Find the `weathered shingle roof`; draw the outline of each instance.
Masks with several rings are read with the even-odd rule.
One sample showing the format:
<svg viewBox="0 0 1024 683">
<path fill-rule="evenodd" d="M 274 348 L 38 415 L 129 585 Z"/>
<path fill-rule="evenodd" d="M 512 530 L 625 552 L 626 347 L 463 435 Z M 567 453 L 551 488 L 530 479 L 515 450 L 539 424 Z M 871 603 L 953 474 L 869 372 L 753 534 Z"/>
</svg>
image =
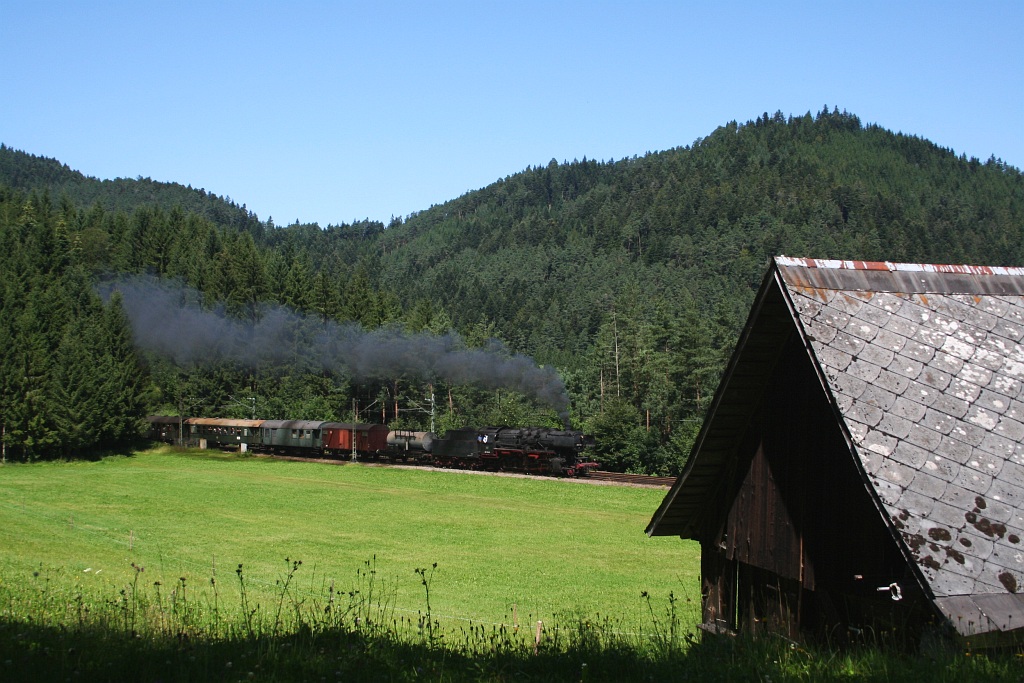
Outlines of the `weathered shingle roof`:
<svg viewBox="0 0 1024 683">
<path fill-rule="evenodd" d="M 758 374 L 751 350 L 764 358 L 783 337 L 780 318 L 791 332 L 796 325 L 812 356 L 863 474 L 888 516 L 889 524 L 939 607 L 962 634 L 1024 628 L 1024 568 L 1024 269 L 810 260 L 779 257 L 774 262 L 686 470 L 652 520 L 648 533 L 690 535 L 695 529 L 688 521 L 710 489 L 699 482 L 711 480 L 732 446 L 714 447 L 714 441 L 733 431 L 751 399 L 751 388 L 730 393 L 728 382 L 743 375 L 765 380 L 767 369 Z M 769 320 L 759 320 L 759 305 Z"/>
</svg>

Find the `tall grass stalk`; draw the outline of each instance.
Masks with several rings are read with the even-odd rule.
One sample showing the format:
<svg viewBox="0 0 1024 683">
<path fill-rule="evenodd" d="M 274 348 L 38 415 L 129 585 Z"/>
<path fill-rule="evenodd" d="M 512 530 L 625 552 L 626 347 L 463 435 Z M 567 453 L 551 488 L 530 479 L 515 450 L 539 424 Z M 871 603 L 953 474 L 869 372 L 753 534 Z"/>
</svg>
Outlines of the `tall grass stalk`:
<svg viewBox="0 0 1024 683">
<path fill-rule="evenodd" d="M 296 625 L 301 626 L 302 621 L 301 606 L 293 594 L 289 595 L 289 588 L 299 568 L 302 564 L 302 560 L 291 560 L 285 557 L 285 563 L 288 568 L 284 580 L 278 580 L 277 584 L 280 588 L 272 635 L 276 637 L 279 633 L 282 624 L 281 619 L 281 615 L 286 597 L 290 598 L 295 609 L 295 621 Z"/>
<path fill-rule="evenodd" d="M 435 625 L 432 615 L 430 597 L 430 584 L 433 574 L 437 567 L 436 561 L 429 570 L 425 568 L 418 568 L 413 571 L 419 576 L 425 592 L 425 604 L 426 610 L 425 614 L 421 613 L 419 620 L 419 628 L 421 635 L 426 629 L 427 637 L 427 643 L 432 646 L 434 645 Z"/>
<path fill-rule="evenodd" d="M 491 681 L 521 679 L 549 681 L 772 680 L 846 680 L 929 681 L 1019 680 L 1024 671 L 1021 654 L 945 653 L 921 656 L 875 646 L 843 651 L 805 647 L 778 639 L 700 641 L 681 619 L 674 593 L 665 598 L 641 594 L 648 615 L 640 625 L 607 615 L 546 619 L 541 640 L 535 643 L 533 629 L 516 629 L 513 624 L 447 623 L 435 617 L 431 602 L 436 566 L 416 570 L 425 605 L 418 618 L 394 617 L 393 598 L 398 582 L 382 581 L 372 559 L 357 570 L 352 590 L 341 594 L 332 582 L 313 598 L 301 599 L 294 588 L 300 562 L 288 559 L 288 570 L 279 583 L 276 601 L 267 606 L 251 601 L 240 565 L 237 613 L 222 609 L 216 581 L 206 583 L 181 576 L 168 599 L 157 581 L 147 588 L 142 567 L 136 567 L 134 581 L 113 599 L 83 591 L 74 578 L 59 570 L 39 570 L 30 579 L 0 573 L 0 680 L 124 680 L 203 681 L 226 680 L 390 680 Z"/>
</svg>

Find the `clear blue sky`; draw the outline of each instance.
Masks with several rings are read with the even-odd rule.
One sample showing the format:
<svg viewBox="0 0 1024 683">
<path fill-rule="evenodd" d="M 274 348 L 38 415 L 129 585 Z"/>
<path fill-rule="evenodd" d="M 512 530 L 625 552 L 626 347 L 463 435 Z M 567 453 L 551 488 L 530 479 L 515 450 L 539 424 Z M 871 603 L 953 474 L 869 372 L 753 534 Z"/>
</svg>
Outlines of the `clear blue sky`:
<svg viewBox="0 0 1024 683">
<path fill-rule="evenodd" d="M 1019 168 L 1024 167 L 1024 1 L 946 2 L 542 2 L 477 0 L 462 2 L 204 2 L 0 0 L 0 143 L 59 161 L 96 178 L 143 177 L 190 184 L 245 204 L 263 220 L 339 223 L 367 217 L 383 221 L 425 209 L 532 166 L 577 158 L 616 159 L 689 144 L 730 120 L 747 121 L 765 113 L 800 114 L 836 105 L 886 128 L 920 136 L 984 161 L 992 154 Z"/>
</svg>

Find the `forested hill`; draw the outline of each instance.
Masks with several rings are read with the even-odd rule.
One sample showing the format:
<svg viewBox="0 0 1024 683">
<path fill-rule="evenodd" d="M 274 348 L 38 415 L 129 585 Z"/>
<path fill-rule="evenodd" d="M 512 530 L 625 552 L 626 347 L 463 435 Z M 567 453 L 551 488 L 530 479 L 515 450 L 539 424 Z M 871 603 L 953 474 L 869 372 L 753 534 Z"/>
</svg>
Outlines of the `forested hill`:
<svg viewBox="0 0 1024 683">
<path fill-rule="evenodd" d="M 608 416 L 610 402 L 622 411 L 619 421 L 656 425 L 666 437 L 701 415 L 745 317 L 770 256 L 780 254 L 826 258 L 1024 266 L 1024 175 L 997 159 L 969 159 L 921 138 L 863 125 L 854 114 L 825 109 L 816 115 L 786 117 L 778 113 L 743 124 L 729 123 L 689 146 L 615 162 L 577 161 L 530 169 L 393 225 L 381 237 L 380 284 L 396 287 L 406 302 L 425 297 L 440 306 L 460 328 L 481 326 L 542 361 L 556 364 L 574 389 L 582 414 Z"/>
<path fill-rule="evenodd" d="M 46 353 L 65 345 L 65 373 L 77 356 L 74 327 L 39 337 L 46 308 L 33 291 L 83 304 L 82 279 L 128 272 L 182 279 L 235 317 L 257 321 L 268 304 L 284 304 L 322 322 L 354 321 L 369 329 L 385 326 L 414 332 L 455 330 L 468 346 L 481 346 L 491 337 L 558 370 L 568 388 L 573 425 L 598 436 L 601 464 L 611 469 L 676 473 L 683 463 L 771 255 L 1024 266 L 1024 175 L 997 159 L 969 159 L 917 137 L 862 124 L 854 114 L 825 109 L 813 116 L 766 115 L 744 124 L 730 123 L 688 146 L 620 161 L 575 161 L 532 168 L 389 225 L 290 226 L 213 220 L 194 204 L 137 195 L 116 209 L 96 209 L 94 197 L 71 193 L 73 173 L 56 163 L 0 149 L 0 247 L 0 340 L 15 340 L 0 346 L 0 424 L 14 453 L 43 452 L 30 426 L 52 390 Z M 176 368 L 150 354 L 143 358 L 138 410 L 240 417 L 352 420 L 351 406 L 376 406 L 358 419 L 414 428 L 430 426 L 421 401 L 433 393 L 442 398 L 437 428 L 490 424 L 556 424 L 553 414 L 514 393 L 393 378 L 369 383 L 315 366 L 297 337 L 290 362 L 255 368 L 224 360 L 211 367 Z M 30 377 L 20 369 L 4 374 L 5 363 L 38 363 Z M 54 426 L 48 443 L 68 449 Z M 35 382 L 28 395 L 16 382 Z"/>
<path fill-rule="evenodd" d="M 226 198 L 176 183 L 158 182 L 148 178 L 102 180 L 85 175 L 54 159 L 29 154 L 0 144 L 0 185 L 19 190 L 49 193 L 51 200 L 56 202 L 65 197 L 79 207 L 90 207 L 97 204 L 108 212 L 131 212 L 142 206 L 157 207 L 167 211 L 175 207 L 200 215 L 217 224 L 258 233 L 264 228 L 256 215 Z"/>
<path fill-rule="evenodd" d="M 631 281 L 649 295 L 693 296 L 702 308 L 749 294 L 761 277 L 767 258 L 780 253 L 818 257 L 1005 265 L 1024 265 L 1024 176 L 995 158 L 985 162 L 956 155 L 925 140 L 862 124 L 852 113 L 827 112 L 788 119 L 777 113 L 740 126 L 732 122 L 690 146 L 616 162 L 578 161 L 531 169 L 414 216 L 382 237 L 387 278 L 441 299 L 457 321 L 485 313 L 511 334 L 531 306 L 574 304 L 567 288 L 595 303 L 616 298 Z"/>
</svg>

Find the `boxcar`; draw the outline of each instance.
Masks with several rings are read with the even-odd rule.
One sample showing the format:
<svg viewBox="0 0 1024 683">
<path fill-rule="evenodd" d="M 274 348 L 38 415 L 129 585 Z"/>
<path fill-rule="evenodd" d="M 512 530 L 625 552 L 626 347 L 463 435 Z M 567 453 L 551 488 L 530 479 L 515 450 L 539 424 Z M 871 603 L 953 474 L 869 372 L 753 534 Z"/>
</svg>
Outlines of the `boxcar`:
<svg viewBox="0 0 1024 683">
<path fill-rule="evenodd" d="M 353 451 L 353 445 L 358 457 L 375 459 L 387 450 L 389 430 L 386 425 L 362 423 L 341 423 L 334 422 L 321 424 L 323 451 L 334 456 L 343 457 L 350 456 Z"/>
</svg>

